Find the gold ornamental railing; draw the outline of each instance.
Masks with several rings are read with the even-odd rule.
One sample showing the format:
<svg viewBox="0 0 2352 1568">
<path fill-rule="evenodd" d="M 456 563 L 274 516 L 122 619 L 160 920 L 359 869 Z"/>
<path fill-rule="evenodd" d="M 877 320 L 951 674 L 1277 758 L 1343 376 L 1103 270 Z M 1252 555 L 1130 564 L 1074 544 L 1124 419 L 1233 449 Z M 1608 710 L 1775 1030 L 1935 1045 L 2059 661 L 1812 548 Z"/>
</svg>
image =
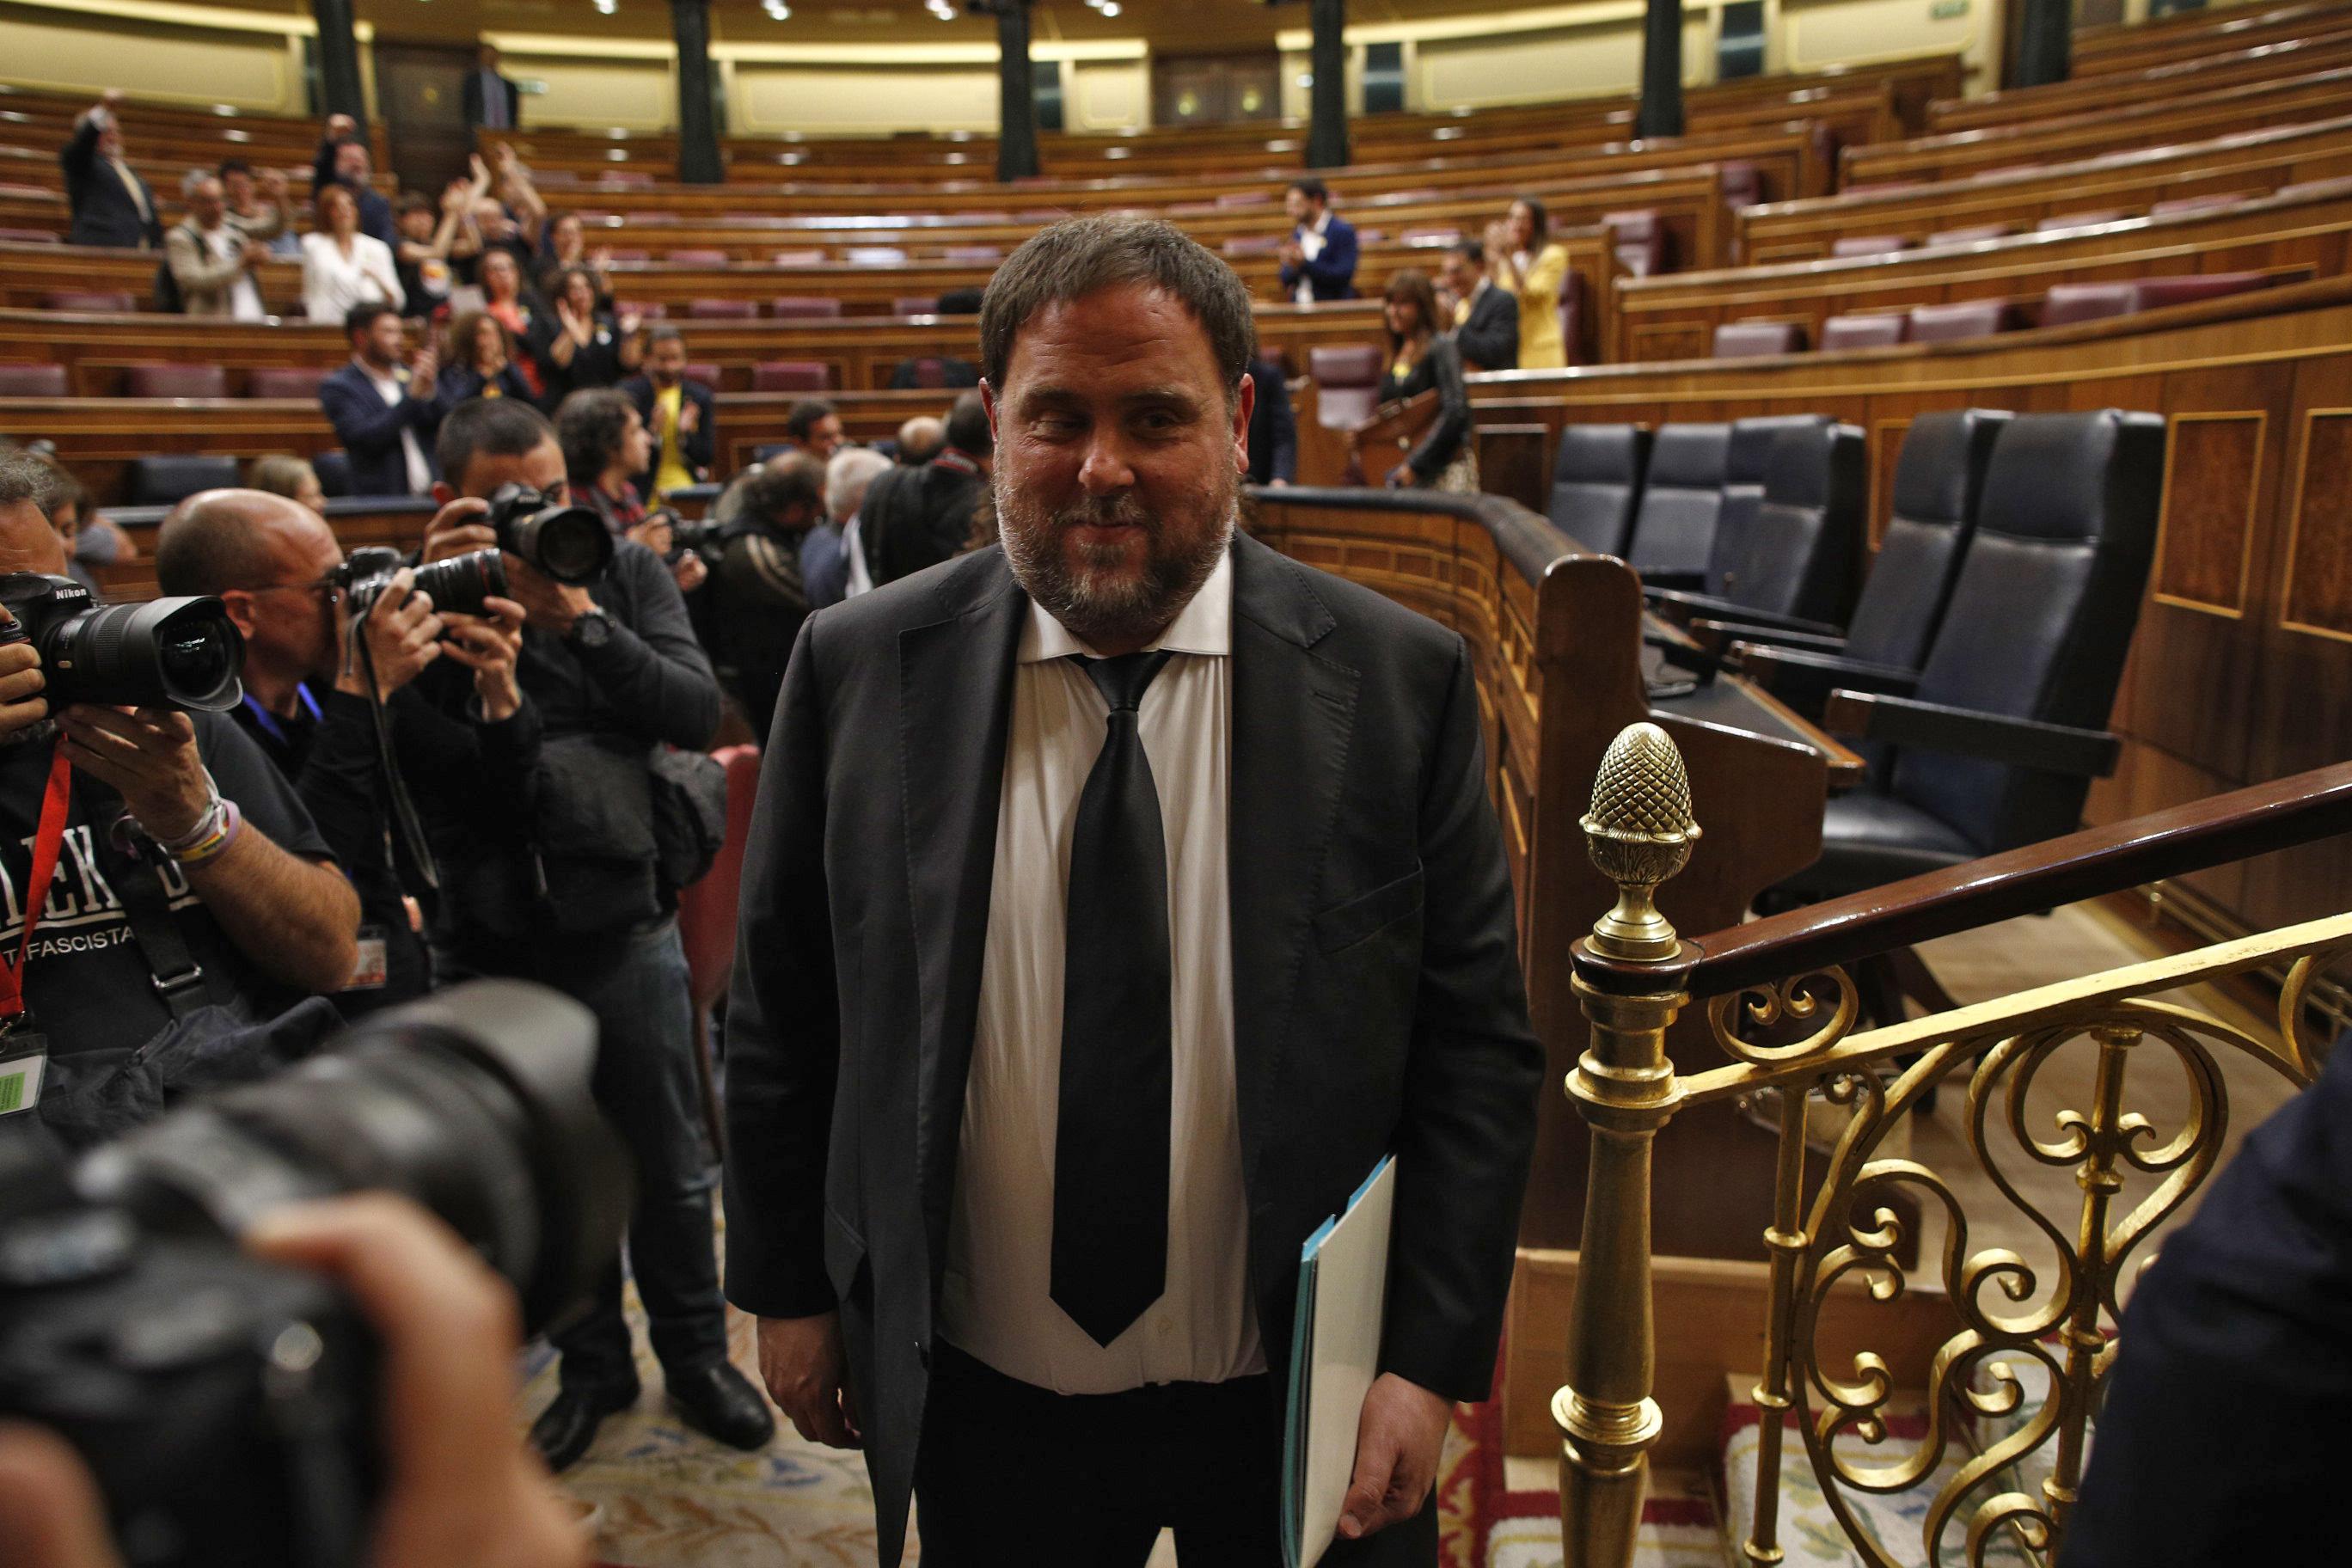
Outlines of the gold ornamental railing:
<svg viewBox="0 0 2352 1568">
<path fill-rule="evenodd" d="M 1619 902 L 1575 948 L 1576 987 L 1591 1038 L 1566 1090 L 1592 1131 L 1583 1241 L 1567 1350 L 1567 1383 L 1554 1397 L 1567 1568 L 1622 1568 L 1632 1562 L 1661 1413 L 1651 1386 L 1655 1351 L 1649 1227 L 1653 1139 L 1685 1107 L 1733 1099 L 1778 1128 L 1773 1218 L 1759 1240 L 1769 1264 L 1752 1510 L 1729 1523 L 1748 1564 L 1781 1562 L 1781 1480 L 1790 1429 L 1849 1548 L 1877 1564 L 2054 1561 L 2074 1503 L 2096 1396 L 2117 1353 L 2121 1298 L 2152 1230 L 2188 1202 L 2215 1166 L 2230 1121 L 2221 1060 L 2237 1052 L 2300 1088 L 2317 1069 L 2303 1003 L 2315 976 L 2352 947 L 2348 913 L 1883 1027 L 1861 1028 L 1852 963 L 1919 941 L 2352 829 L 2352 766 L 2336 767 L 1685 942 L 1652 901 L 1699 840 L 1679 756 L 1663 731 L 1635 724 L 1609 750 L 1583 826 L 1594 862 L 1620 886 Z M 1955 1326 L 1931 1359 L 1916 1437 L 1896 1436 L 1889 1407 L 1901 1395 L 1885 1355 L 1827 1344 L 1822 1329 L 1828 1296 L 1860 1280 L 1881 1303 L 1913 1290 L 1922 1272 L 1947 1294 Z M 1965 1089 L 1968 1153 L 2039 1234 L 2038 1264 L 2012 1247 L 1975 1245 L 1950 1177 L 1909 1152 L 1909 1113 L 1943 1086 Z M 2276 1042 L 2166 996 L 2200 982 L 2287 964 Z M 1899 1554 L 1858 1516 L 1857 1497 L 1924 1495 L 1918 1538 Z M 2187 1104 L 2165 1127 L 2132 1107 L 2150 1057 L 2179 1064 Z M 1669 1026 L 1696 1005 L 1724 1064 L 1679 1072 L 1666 1049 Z M 2080 1200 L 2062 1222 L 2020 1192 L 2018 1161 L 2071 1172 Z M 2042 1070 L 2064 1047 L 2096 1053 L 2085 1103 L 2057 1103 Z M 1942 1219 L 1940 1246 L 1906 1266 L 1930 1214 Z"/>
</svg>

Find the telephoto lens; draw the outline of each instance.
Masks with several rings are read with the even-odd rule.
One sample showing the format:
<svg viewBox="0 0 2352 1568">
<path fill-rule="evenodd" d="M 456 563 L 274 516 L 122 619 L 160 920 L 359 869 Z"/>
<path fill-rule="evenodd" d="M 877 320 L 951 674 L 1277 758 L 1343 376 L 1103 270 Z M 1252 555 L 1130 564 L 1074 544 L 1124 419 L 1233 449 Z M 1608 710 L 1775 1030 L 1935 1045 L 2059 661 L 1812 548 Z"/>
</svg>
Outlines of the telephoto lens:
<svg viewBox="0 0 2352 1568">
<path fill-rule="evenodd" d="M 16 629 L 0 628 L 0 642 L 30 641 L 41 656 L 46 696 L 53 710 L 80 702 L 222 711 L 235 708 L 242 699 L 243 639 L 218 597 L 166 597 L 139 604 L 98 607 L 88 590 L 67 577 L 28 573 L 0 574 L 0 601 L 16 618 Z"/>
<path fill-rule="evenodd" d="M 436 611 L 478 616 L 486 614 L 485 599 L 508 595 L 508 582 L 499 550 L 488 548 L 413 568 L 413 590 L 428 595 Z M 347 591 L 354 616 L 366 614 L 397 572 L 409 563 L 398 551 L 383 546 L 364 546 L 354 549 L 330 579 Z"/>
<path fill-rule="evenodd" d="M 130 1568 L 363 1568 L 383 1471 L 375 1338 L 359 1311 L 323 1279 L 247 1258 L 236 1237 L 283 1204 L 365 1189 L 392 1190 L 430 1207 L 516 1288 L 530 1333 L 556 1322 L 614 1262 L 631 1192 L 625 1152 L 590 1100 L 597 1024 L 586 1007 L 552 991 L 517 981 L 473 982 L 370 1019 L 290 1072 L 194 1102 L 42 1177 L 13 1171 L 0 1188 L 0 1415 L 47 1426 L 68 1439 L 97 1473 L 118 1543 Z"/>
<path fill-rule="evenodd" d="M 612 536 L 598 513 L 584 508 L 549 504 L 542 493 L 517 483 L 501 487 L 490 499 L 490 521 L 501 550 L 511 552 L 537 570 L 558 582 L 573 584 L 585 584 L 602 575 L 615 552 Z"/>
</svg>

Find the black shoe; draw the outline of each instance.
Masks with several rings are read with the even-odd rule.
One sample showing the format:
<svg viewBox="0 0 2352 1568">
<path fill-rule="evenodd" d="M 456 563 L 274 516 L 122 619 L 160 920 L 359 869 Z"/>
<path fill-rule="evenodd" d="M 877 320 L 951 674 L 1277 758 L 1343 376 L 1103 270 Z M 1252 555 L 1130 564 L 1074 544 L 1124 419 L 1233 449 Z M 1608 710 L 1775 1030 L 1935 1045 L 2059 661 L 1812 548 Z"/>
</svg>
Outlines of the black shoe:
<svg viewBox="0 0 2352 1568">
<path fill-rule="evenodd" d="M 773 1438 L 776 1425 L 770 1406 L 746 1376 L 730 1363 L 721 1361 L 704 1367 L 666 1374 L 670 1397 L 686 1425 L 730 1447 L 748 1451 L 762 1448 Z"/>
<path fill-rule="evenodd" d="M 591 1447 L 603 1418 L 635 1405 L 640 1392 L 634 1383 L 624 1388 L 613 1389 L 564 1387 L 530 1426 L 530 1441 L 553 1472 L 562 1472 L 577 1462 Z"/>
</svg>

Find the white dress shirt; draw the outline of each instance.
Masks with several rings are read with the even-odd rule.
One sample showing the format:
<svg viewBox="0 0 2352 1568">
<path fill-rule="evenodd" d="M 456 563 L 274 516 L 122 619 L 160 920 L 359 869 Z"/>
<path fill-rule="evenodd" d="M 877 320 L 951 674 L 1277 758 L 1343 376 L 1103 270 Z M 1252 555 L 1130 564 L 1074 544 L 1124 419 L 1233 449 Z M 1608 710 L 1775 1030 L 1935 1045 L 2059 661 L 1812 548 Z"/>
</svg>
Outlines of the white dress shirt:
<svg viewBox="0 0 2352 1568">
<path fill-rule="evenodd" d="M 1065 1394 L 1107 1394 L 1167 1382 L 1219 1382 L 1265 1369 L 1250 1294 L 1234 1055 L 1232 961 L 1227 868 L 1232 569 L 1230 553 L 1151 648 L 1177 650 L 1144 693 L 1138 727 L 1160 801 L 1168 855 L 1171 977 L 1171 1103 L 1169 1251 L 1165 1293 L 1108 1346 L 1100 1346 L 1049 1298 L 1069 854 L 1081 793 L 1107 734 L 1107 703 L 1070 656 L 1093 652 L 1034 603 L 1020 640 L 1004 763 L 975 1042 L 966 1092 L 940 1321 L 942 1338 L 1004 1374 Z"/>
<path fill-rule="evenodd" d="M 401 428 L 401 439 L 410 496 L 429 494 L 433 480 L 432 470 L 413 426 L 404 423 Z M 380 373 L 355 355 L 352 362 L 366 375 L 387 406 L 397 405 L 406 395 L 411 374 L 404 367 L 388 374 Z"/>
<path fill-rule="evenodd" d="M 241 321 L 257 322 L 264 321 L 267 313 L 250 268 L 243 268 L 229 289 L 230 319 Z M 240 258 L 248 237 L 235 224 L 226 220 L 213 230 L 197 229 L 198 237 L 219 262 Z"/>
<path fill-rule="evenodd" d="M 307 315 L 311 321 L 341 326 L 353 305 L 378 300 L 400 309 L 406 302 L 391 250 L 383 242 L 364 234 L 354 234 L 352 252 L 347 258 L 331 235 L 317 230 L 302 236 L 303 289 Z"/>
<path fill-rule="evenodd" d="M 1296 237 L 1303 257 L 1308 263 L 1318 259 L 1328 241 L 1326 232 L 1330 216 L 1328 209 L 1310 226 L 1300 226 L 1296 232 Z M 1302 270 L 1293 293 L 1297 303 L 1308 305 L 1316 303 L 1311 279 Z"/>
</svg>

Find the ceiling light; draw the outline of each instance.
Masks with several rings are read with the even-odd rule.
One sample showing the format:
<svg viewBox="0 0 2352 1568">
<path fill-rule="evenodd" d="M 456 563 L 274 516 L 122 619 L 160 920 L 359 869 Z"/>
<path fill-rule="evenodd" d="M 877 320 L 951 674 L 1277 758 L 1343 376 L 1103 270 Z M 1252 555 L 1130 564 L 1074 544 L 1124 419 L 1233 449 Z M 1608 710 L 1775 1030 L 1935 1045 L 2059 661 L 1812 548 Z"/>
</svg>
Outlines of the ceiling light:
<svg viewBox="0 0 2352 1568">
<path fill-rule="evenodd" d="M 1118 16 L 1121 8 L 1118 0 L 1104 0 L 1099 8 L 1101 15 L 1107 18 Z"/>
</svg>

